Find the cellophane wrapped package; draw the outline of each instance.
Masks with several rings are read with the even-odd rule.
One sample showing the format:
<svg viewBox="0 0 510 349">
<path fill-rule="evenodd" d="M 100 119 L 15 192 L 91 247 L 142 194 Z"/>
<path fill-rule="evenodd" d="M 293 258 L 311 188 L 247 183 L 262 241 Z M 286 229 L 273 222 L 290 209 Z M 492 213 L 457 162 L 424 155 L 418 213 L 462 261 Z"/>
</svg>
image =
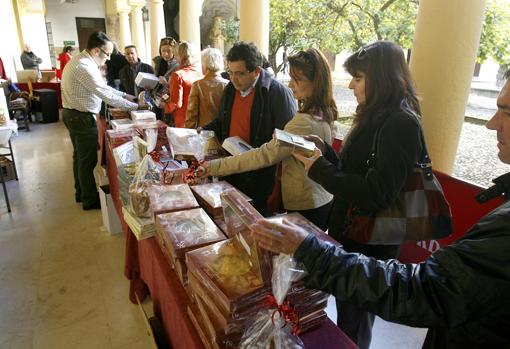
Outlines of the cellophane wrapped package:
<svg viewBox="0 0 510 349">
<path fill-rule="evenodd" d="M 195 195 L 197 199 L 201 205 L 211 216 L 216 217 L 223 217 L 223 209 L 220 194 L 228 189 L 234 188 L 231 184 L 225 181 L 219 181 L 215 182 L 197 185 L 192 186 L 191 189 Z M 242 193 L 241 193 L 247 201 L 251 201 L 251 199 Z"/>
<path fill-rule="evenodd" d="M 107 143 L 112 150 L 121 145 L 125 143 L 133 140 L 133 130 L 129 129 L 122 129 L 120 130 L 108 130 L 106 131 L 106 135 Z"/>
<path fill-rule="evenodd" d="M 190 209 L 199 207 L 198 203 L 190 190 L 189 185 L 185 184 L 179 184 L 175 185 L 151 185 L 148 189 L 148 194 L 150 198 L 150 204 L 152 211 L 156 214 Z"/>
<path fill-rule="evenodd" d="M 113 149 L 113 152 L 117 169 L 119 185 L 119 192 L 120 196 L 123 206 L 129 206 L 129 187 L 135 175 L 136 171 L 138 165 L 135 160 L 134 142 L 132 140 L 124 143 L 120 145 Z"/>
<path fill-rule="evenodd" d="M 248 201 L 245 195 L 233 188 L 225 190 L 221 193 L 221 197 L 224 219 L 227 226 L 227 235 L 230 237 L 239 241 L 241 246 L 245 249 L 250 258 L 251 263 L 258 266 L 258 272 L 260 277 L 264 283 L 269 285 L 271 277 L 271 262 L 272 254 L 268 251 L 260 248 L 255 240 L 251 236 L 249 227 L 263 217 Z"/>
<path fill-rule="evenodd" d="M 146 155 L 139 164 L 133 180 L 129 187 L 130 207 L 131 211 L 137 216 L 143 218 L 147 218 L 152 216 L 148 191 L 150 186 L 161 183 L 161 167 L 157 163 L 153 161 L 151 155 Z"/>
<path fill-rule="evenodd" d="M 160 120 L 156 120 L 158 121 L 149 122 L 142 124 L 136 124 L 135 129 L 138 133 L 149 145 L 148 152 L 155 151 L 159 153 L 162 160 L 170 160 L 170 153 L 168 144 L 168 140 L 166 130 L 168 126 Z M 168 155 L 168 159 L 164 158 Z"/>
<path fill-rule="evenodd" d="M 175 159 L 180 160 L 193 161 L 210 160 L 225 156 L 226 154 L 222 148 L 213 131 L 208 131 L 204 130 L 199 133 L 195 129 L 177 128 L 168 127 L 166 132 L 172 153 Z"/>
<path fill-rule="evenodd" d="M 268 348 L 283 349 L 287 349 L 304 348 L 304 345 L 298 336 L 299 330 L 299 315 L 293 306 L 285 299 L 293 283 L 304 277 L 304 271 L 298 267 L 296 261 L 290 256 L 283 254 L 273 257 L 272 291 L 274 303 L 274 307 L 260 311 L 255 317 L 253 321 L 246 329 L 241 339 L 239 349 L 264 349 Z"/>
<path fill-rule="evenodd" d="M 184 259 L 186 252 L 226 239 L 225 236 L 201 207 L 196 209 L 160 214 L 156 216 L 156 224 L 157 234 L 163 243 L 163 247 L 168 250 L 173 259 Z"/>
<path fill-rule="evenodd" d="M 193 322 L 199 332 L 203 333 L 206 338 L 206 347 L 219 348 L 238 348 L 242 337 L 246 329 L 253 321 L 257 314 L 271 312 L 272 315 L 279 308 L 276 299 L 285 298 L 284 309 L 294 309 L 294 319 L 297 315 L 299 319 L 299 331 L 305 332 L 321 325 L 328 318 L 324 310 L 327 305 L 328 295 L 322 291 L 306 289 L 303 282 L 293 277 L 287 291 L 286 298 L 280 294 L 284 291 L 273 293 L 272 288 L 273 281 L 267 285 L 263 283 L 255 263 L 248 251 L 238 239 L 233 238 L 186 253 L 186 262 L 188 269 L 188 287 L 195 305 L 189 309 L 194 318 Z M 277 220 L 287 219 L 307 227 L 313 233 L 321 237 L 326 235 L 303 217 L 296 213 L 271 218 Z M 299 342 L 292 338 L 297 331 L 295 326 L 287 325 L 288 329 L 281 333 L 275 333 L 276 341 L 296 344 L 299 348 Z M 289 280 L 288 276 L 277 280 Z M 291 335 L 281 337 L 282 333 Z M 282 263 L 278 268 L 284 268 Z"/>
</svg>

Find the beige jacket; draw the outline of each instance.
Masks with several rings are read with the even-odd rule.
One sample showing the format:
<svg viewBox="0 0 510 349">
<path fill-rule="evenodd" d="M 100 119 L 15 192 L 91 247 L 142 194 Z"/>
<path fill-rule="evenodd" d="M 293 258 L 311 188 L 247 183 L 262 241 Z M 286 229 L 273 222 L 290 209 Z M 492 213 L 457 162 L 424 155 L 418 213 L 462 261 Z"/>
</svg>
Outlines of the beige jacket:
<svg viewBox="0 0 510 349">
<path fill-rule="evenodd" d="M 185 123 L 185 128 L 195 128 L 209 124 L 218 114 L 220 103 L 224 88 L 228 84 L 228 80 L 221 77 L 218 73 L 208 72 L 204 78 L 193 83 L 188 100 L 188 104 Z"/>
<path fill-rule="evenodd" d="M 272 140 L 257 148 L 236 156 L 210 161 L 209 166 L 210 174 L 214 176 L 223 176 L 250 171 L 274 165 L 282 161 L 282 198 L 284 208 L 288 210 L 306 210 L 320 207 L 331 201 L 333 196 L 321 186 L 308 177 L 301 162 L 295 159 L 292 155 L 293 147 L 278 144 L 274 138 Z M 285 125 L 285 131 L 300 135 L 317 135 L 330 145 L 332 140 L 330 125 L 309 114 L 298 113 Z"/>
</svg>

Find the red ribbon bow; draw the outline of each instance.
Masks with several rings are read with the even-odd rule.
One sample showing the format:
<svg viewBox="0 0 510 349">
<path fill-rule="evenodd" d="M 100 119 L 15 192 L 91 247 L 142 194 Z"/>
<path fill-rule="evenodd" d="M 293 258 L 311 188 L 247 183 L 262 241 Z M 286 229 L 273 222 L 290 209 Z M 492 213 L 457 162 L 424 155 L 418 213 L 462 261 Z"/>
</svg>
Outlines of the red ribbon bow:
<svg viewBox="0 0 510 349">
<path fill-rule="evenodd" d="M 184 183 L 194 183 L 197 175 L 197 170 L 203 165 L 205 161 L 203 160 L 199 160 L 201 161 L 193 161 L 188 170 L 182 174 L 183 178 Z"/>
<path fill-rule="evenodd" d="M 300 330 L 299 317 L 298 312 L 287 298 L 280 306 L 273 295 L 267 295 L 265 302 L 266 306 L 272 308 L 276 308 L 272 314 L 272 321 L 275 325 L 274 316 L 278 313 L 284 320 L 284 324 L 282 328 L 289 324 L 292 326 L 292 334 L 296 336 L 300 334 L 301 328 Z"/>
</svg>

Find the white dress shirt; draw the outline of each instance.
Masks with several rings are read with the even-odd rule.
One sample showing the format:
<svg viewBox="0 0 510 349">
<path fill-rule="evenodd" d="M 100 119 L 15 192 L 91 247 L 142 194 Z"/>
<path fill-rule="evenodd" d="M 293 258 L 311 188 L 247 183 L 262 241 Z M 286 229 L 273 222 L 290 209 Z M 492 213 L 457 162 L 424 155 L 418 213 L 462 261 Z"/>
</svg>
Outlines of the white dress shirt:
<svg viewBox="0 0 510 349">
<path fill-rule="evenodd" d="M 74 109 L 82 112 L 99 113 L 101 106 L 101 101 L 118 108 L 126 110 L 134 110 L 138 108 L 138 105 L 123 98 L 124 93 L 114 89 L 107 85 L 97 64 L 86 50 L 84 50 L 69 61 L 66 66 L 63 73 L 61 85 L 63 107 L 69 109 Z"/>
</svg>

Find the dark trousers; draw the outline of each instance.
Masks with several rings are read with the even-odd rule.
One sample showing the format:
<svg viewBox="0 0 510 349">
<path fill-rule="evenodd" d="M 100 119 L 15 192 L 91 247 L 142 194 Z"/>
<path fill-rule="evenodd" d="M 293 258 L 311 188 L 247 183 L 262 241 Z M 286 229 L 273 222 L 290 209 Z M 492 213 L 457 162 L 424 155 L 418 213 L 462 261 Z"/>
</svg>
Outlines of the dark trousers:
<svg viewBox="0 0 510 349">
<path fill-rule="evenodd" d="M 317 208 L 306 210 L 297 210 L 299 211 L 286 210 L 289 212 L 297 212 L 299 213 L 323 231 L 327 231 L 329 218 L 332 202 L 331 200 L 330 202 L 324 205 Z"/>
<path fill-rule="evenodd" d="M 337 313 L 337 325 L 358 345 L 360 349 L 369 349 L 372 335 L 372 329 L 375 318 L 373 314 L 359 308 L 351 303 L 336 301 Z M 399 255 L 400 245 L 371 245 L 361 244 L 351 240 L 341 239 L 339 242 L 343 243 L 343 248 L 349 252 L 356 252 L 361 253 L 367 256 L 382 260 L 393 259 Z"/>
<path fill-rule="evenodd" d="M 95 120 L 92 113 L 86 113 L 63 108 L 63 120 L 69 132 L 73 147 L 73 170 L 75 186 L 75 196 L 78 201 L 81 200 L 84 206 L 92 205 L 97 202 L 98 196 L 93 171 L 97 163 L 98 137 L 98 132 Z"/>
</svg>

